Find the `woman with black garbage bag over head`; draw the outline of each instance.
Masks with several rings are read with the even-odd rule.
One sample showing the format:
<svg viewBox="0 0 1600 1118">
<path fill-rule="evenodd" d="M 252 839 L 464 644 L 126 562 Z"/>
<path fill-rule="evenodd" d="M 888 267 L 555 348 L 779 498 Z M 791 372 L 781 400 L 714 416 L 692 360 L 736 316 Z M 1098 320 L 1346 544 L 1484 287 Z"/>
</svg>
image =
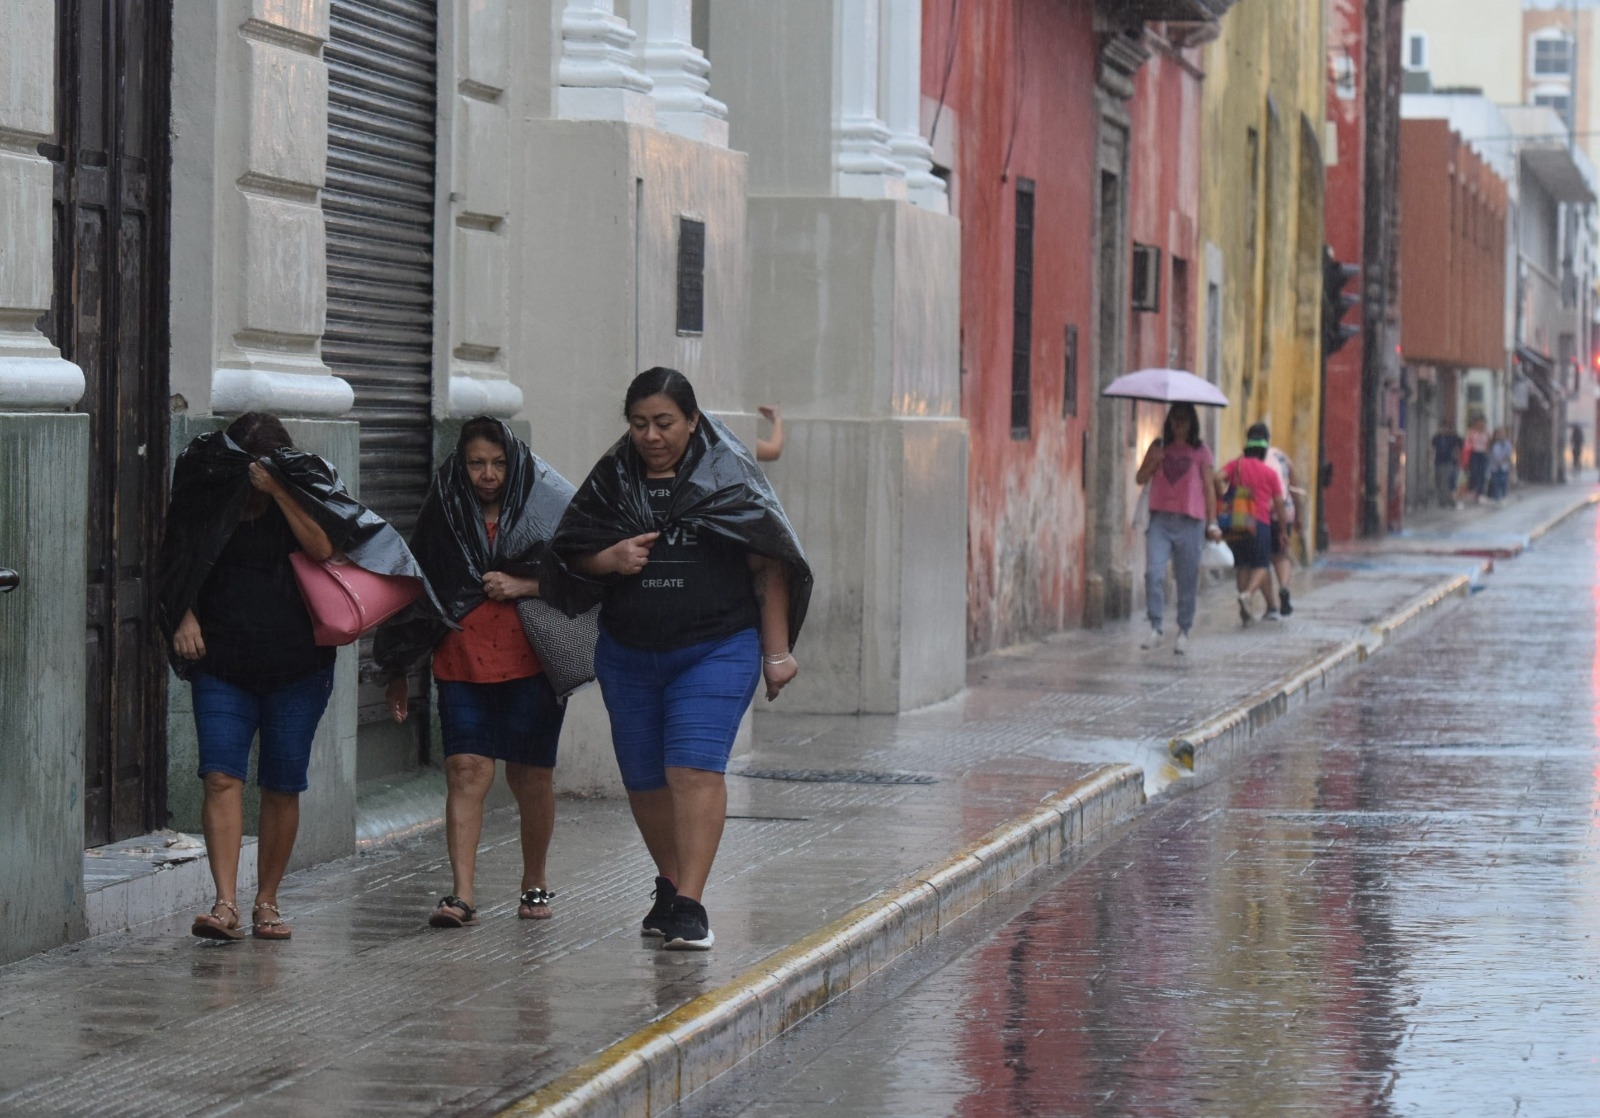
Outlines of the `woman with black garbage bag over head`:
<svg viewBox="0 0 1600 1118">
<path fill-rule="evenodd" d="M 290 560 L 298 551 L 319 562 L 343 550 L 351 563 L 383 576 L 422 577 L 398 532 L 348 495 L 330 462 L 295 448 L 284 424 L 270 414 L 253 412 L 192 441 L 175 463 L 160 572 L 161 621 L 174 670 L 192 686 L 203 796 L 202 823 L 217 900 L 192 922 L 193 936 L 234 941 L 246 934 L 235 894 L 243 830 L 243 793 L 254 739 L 260 734 L 257 780 L 261 792 L 257 887 L 249 927 L 259 940 L 288 940 L 292 934 L 278 907 L 277 891 L 297 839 L 300 794 L 306 790 L 313 739 L 333 688 L 335 647 L 319 645 Z"/>
<path fill-rule="evenodd" d="M 447 785 L 446 832 L 454 889 L 436 904 L 428 923 L 451 929 L 476 922 L 474 879 L 486 798 L 500 760 L 519 810 L 523 867 L 518 909 L 521 919 L 544 919 L 552 915 L 545 863 L 554 825 L 553 769 L 566 708 L 520 623 L 517 601 L 541 596 L 540 563 L 574 488 L 539 458 L 499 419 L 480 416 L 464 423 L 455 451 L 442 463 L 424 501 L 409 543 L 452 623 L 427 615 L 400 615 L 379 629 L 373 657 L 387 681 L 386 703 L 397 722 L 408 717 L 407 673 L 431 654 L 439 707 Z"/>
<path fill-rule="evenodd" d="M 742 716 L 762 679 L 770 702 L 800 671 L 792 652 L 808 604 L 812 579 L 799 542 L 753 456 L 720 422 L 700 411 L 693 388 L 680 371 L 656 366 L 633 379 L 623 405 L 629 432 L 600 460 L 572 500 L 553 544 L 557 589 L 602 600 L 594 666 L 611 722 L 614 748 L 635 820 L 657 869 L 653 906 L 642 922 L 641 934 L 660 937 L 669 950 L 706 950 L 715 942 L 703 897 L 722 832 L 726 808 L 725 769 Z"/>
</svg>

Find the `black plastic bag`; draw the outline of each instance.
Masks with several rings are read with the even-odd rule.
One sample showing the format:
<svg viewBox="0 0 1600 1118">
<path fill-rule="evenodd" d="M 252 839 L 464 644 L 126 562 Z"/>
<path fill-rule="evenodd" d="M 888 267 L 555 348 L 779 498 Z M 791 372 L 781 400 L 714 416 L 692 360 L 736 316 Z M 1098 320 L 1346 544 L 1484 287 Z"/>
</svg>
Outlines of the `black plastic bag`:
<svg viewBox="0 0 1600 1118">
<path fill-rule="evenodd" d="M 604 597 L 605 584 L 576 573 L 566 563 L 576 556 L 593 553 L 635 536 L 683 525 L 716 534 L 756 554 L 783 561 L 789 573 L 789 641 L 792 649 L 806 617 L 814 579 L 797 536 L 759 465 L 746 447 L 717 418 L 702 412 L 678 470 L 666 517 L 659 520 L 649 506 L 644 465 L 627 434 L 606 452 L 574 495 L 555 537 L 550 565 L 555 570 L 545 597 L 572 615 Z"/>
<path fill-rule="evenodd" d="M 177 625 L 198 600 L 201 589 L 240 519 L 250 493 L 249 466 L 255 460 L 221 431 L 200 435 L 180 454 L 175 465 L 159 572 L 160 620 L 169 660 L 180 677 L 187 678 L 191 663 L 176 655 L 171 644 Z M 326 533 L 333 547 L 355 564 L 374 573 L 423 578 L 424 596 L 407 611 L 439 616 L 440 607 L 419 566 L 399 533 L 384 519 L 354 499 L 344 487 L 332 465 L 317 455 L 286 447 L 259 459 Z"/>
<path fill-rule="evenodd" d="M 539 577 L 544 557 L 574 490 L 571 483 L 536 455 L 503 423 L 499 424 L 507 453 L 507 468 L 495 542 L 491 548 L 480 506 L 465 465 L 465 446 L 461 441 L 435 474 L 421 509 L 409 544 L 443 606 L 443 618 L 410 608 L 380 627 L 375 639 L 374 658 L 383 679 L 410 672 L 437 644 L 448 629 L 488 599 L 483 587 L 483 575 L 495 570 L 519 577 Z"/>
</svg>

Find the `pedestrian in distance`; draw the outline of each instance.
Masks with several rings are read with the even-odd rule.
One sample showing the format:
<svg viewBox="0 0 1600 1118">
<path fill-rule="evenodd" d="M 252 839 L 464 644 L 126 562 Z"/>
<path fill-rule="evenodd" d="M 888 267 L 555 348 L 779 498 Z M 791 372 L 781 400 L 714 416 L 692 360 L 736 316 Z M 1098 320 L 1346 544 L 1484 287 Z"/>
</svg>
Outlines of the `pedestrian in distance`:
<svg viewBox="0 0 1600 1118">
<path fill-rule="evenodd" d="M 632 813 L 656 868 L 654 900 L 640 931 L 677 950 L 709 950 L 715 939 L 703 901 L 727 813 L 725 769 L 741 719 L 763 678 L 771 702 L 800 672 L 792 650 L 809 598 L 812 577 L 794 533 L 753 456 L 716 419 L 701 412 L 691 384 L 679 371 L 657 366 L 638 375 L 627 390 L 623 408 L 629 431 L 596 465 L 569 505 L 553 547 L 567 584 L 602 601 L 594 666 L 610 720 L 614 749 Z"/>
<path fill-rule="evenodd" d="M 1463 441 L 1449 421 L 1442 419 L 1439 430 L 1433 437 L 1435 491 L 1440 507 L 1451 508 L 1456 505 Z"/>
<path fill-rule="evenodd" d="M 1575 424 L 1571 425 L 1570 440 L 1572 467 L 1574 478 L 1581 472 L 1585 442 L 1582 426 Z"/>
<path fill-rule="evenodd" d="M 522 861 L 518 917 L 543 920 L 551 915 L 546 862 L 555 822 L 554 770 L 565 711 L 523 629 L 515 603 L 541 595 L 540 565 L 574 488 L 498 419 L 478 416 L 464 424 L 455 449 L 437 470 L 409 543 L 444 606 L 446 619 L 401 615 L 379 628 L 373 655 L 387 681 L 386 704 L 396 723 L 409 717 L 408 674 L 431 656 L 440 722 L 446 782 L 446 838 L 452 873 L 452 891 L 437 903 L 428 920 L 433 927 L 456 928 L 476 921 L 475 870 L 486 800 L 500 762 L 519 811 Z"/>
<path fill-rule="evenodd" d="M 348 496 L 330 462 L 296 449 L 282 422 L 268 413 L 245 413 L 225 429 L 195 438 L 176 461 L 162 547 L 160 582 L 161 621 L 174 671 L 191 685 L 203 793 L 202 826 L 217 900 L 191 923 L 193 936 L 234 941 L 246 934 L 235 895 L 244 823 L 243 795 L 254 739 L 260 738 L 256 780 L 260 790 L 258 881 L 248 926 L 258 940 L 288 940 L 292 934 L 278 907 L 278 890 L 297 838 L 301 793 L 307 789 L 313 739 L 333 689 L 335 648 L 319 645 L 290 560 L 297 551 L 321 562 L 343 549 L 351 562 L 381 574 L 421 575 L 394 529 Z"/>
<path fill-rule="evenodd" d="M 1504 501 L 1507 495 L 1510 474 L 1514 456 L 1514 449 L 1507 428 L 1501 427 L 1495 429 L 1490 448 L 1490 469 L 1488 495 L 1494 501 Z"/>
<path fill-rule="evenodd" d="M 1168 565 L 1173 566 L 1177 596 L 1177 634 L 1174 644 L 1174 654 L 1185 655 L 1195 615 L 1203 540 L 1223 538 L 1216 520 L 1213 456 L 1200 438 L 1198 417 L 1193 403 L 1181 402 L 1170 406 L 1160 439 L 1150 445 L 1135 477 L 1139 484 L 1148 485 L 1149 523 L 1146 534 L 1146 582 L 1147 616 L 1151 629 L 1139 646 L 1146 651 L 1158 649 L 1164 642 L 1164 597 Z"/>
<path fill-rule="evenodd" d="M 1225 465 L 1216 478 L 1216 490 L 1229 510 L 1228 543 L 1234 555 L 1238 604 L 1242 625 L 1250 625 L 1255 619 L 1250 602 L 1266 586 L 1273 550 L 1273 523 L 1283 523 L 1285 513 L 1282 488 L 1277 472 L 1264 461 L 1269 445 L 1269 431 L 1265 424 L 1255 423 L 1248 430 L 1243 454 Z"/>
<path fill-rule="evenodd" d="M 1266 620 L 1275 620 L 1292 615 L 1291 580 L 1293 568 L 1292 541 L 1297 521 L 1299 502 L 1307 493 L 1299 484 L 1299 479 L 1290 456 L 1279 447 L 1269 446 L 1265 460 L 1278 473 L 1284 497 L 1284 520 L 1273 524 L 1272 572 L 1276 585 L 1276 602 L 1272 596 L 1272 586 L 1263 587 L 1267 605 Z"/>
<path fill-rule="evenodd" d="M 1487 488 L 1489 468 L 1489 453 L 1491 438 L 1486 419 L 1478 415 L 1471 421 L 1465 440 L 1468 472 L 1467 487 L 1475 504 L 1481 502 Z"/>
</svg>

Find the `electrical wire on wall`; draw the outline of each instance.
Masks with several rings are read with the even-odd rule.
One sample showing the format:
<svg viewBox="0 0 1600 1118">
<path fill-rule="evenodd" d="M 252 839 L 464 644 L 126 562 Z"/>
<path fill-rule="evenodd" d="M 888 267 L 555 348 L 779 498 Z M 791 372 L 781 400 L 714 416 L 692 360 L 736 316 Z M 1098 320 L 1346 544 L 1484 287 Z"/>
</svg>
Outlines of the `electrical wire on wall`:
<svg viewBox="0 0 1600 1118">
<path fill-rule="evenodd" d="M 951 12 L 947 36 L 947 45 L 946 56 L 937 104 L 929 129 L 928 144 L 932 148 L 946 99 L 957 46 L 956 28 L 958 24 L 957 19 L 962 0 L 952 0 Z"/>
<path fill-rule="evenodd" d="M 1024 66 L 1025 58 L 1020 30 L 1022 0 L 1013 0 L 1013 12 L 1012 35 L 1014 85 L 1012 121 L 1001 177 L 1003 183 L 1009 181 L 1009 171 L 1022 109 L 1022 92 L 1024 81 Z"/>
</svg>

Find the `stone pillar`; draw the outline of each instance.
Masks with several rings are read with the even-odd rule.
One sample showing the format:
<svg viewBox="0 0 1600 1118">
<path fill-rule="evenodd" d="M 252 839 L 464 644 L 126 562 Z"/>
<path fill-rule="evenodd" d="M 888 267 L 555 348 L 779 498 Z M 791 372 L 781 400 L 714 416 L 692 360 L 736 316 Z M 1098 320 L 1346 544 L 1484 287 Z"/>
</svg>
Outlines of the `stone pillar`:
<svg viewBox="0 0 1600 1118">
<path fill-rule="evenodd" d="M 634 54 L 635 33 L 624 19 L 614 14 L 614 0 L 567 0 L 560 14 L 560 52 L 557 64 L 558 86 L 554 115 L 568 120 L 613 120 L 644 125 L 655 124 L 651 80 L 636 68 Z"/>
<path fill-rule="evenodd" d="M 441 90 L 456 90 L 448 102 L 441 178 L 448 176 L 449 223 L 440 229 L 438 251 L 448 254 L 448 318 L 440 323 L 449 356 L 449 378 L 445 413 L 456 419 L 485 414 L 510 418 L 523 408 L 523 391 L 508 379 L 506 347 L 509 311 L 508 276 L 510 193 L 509 114 L 505 98 L 510 82 L 507 0 L 482 0 L 473 4 L 453 4 L 452 49 L 448 57 L 454 80 L 441 81 Z"/>
<path fill-rule="evenodd" d="M 657 127 L 718 147 L 728 146 L 727 106 L 709 96 L 709 62 L 692 41 L 693 0 L 632 0 L 630 21 L 639 38 L 636 54 L 641 69 L 652 83 Z"/>
<path fill-rule="evenodd" d="M 878 198 L 906 198 L 905 168 L 894 159 L 890 148 L 891 132 L 879 115 L 880 51 L 880 0 L 834 0 L 838 10 L 833 56 L 837 97 L 833 116 L 835 193 L 843 197 Z"/>
<path fill-rule="evenodd" d="M 64 414 L 84 393 L 84 375 L 37 329 L 38 319 L 52 304 L 52 167 L 36 148 L 54 130 L 56 14 L 54 0 L 9 0 L 0 11 L 0 138 L 0 522 L 0 566 L 18 571 L 22 586 L 0 600 L 0 757 L 0 898 L 0 964 L 85 935 L 82 887 L 85 657 L 87 480 L 90 428 L 86 414 Z"/>
<path fill-rule="evenodd" d="M 259 408 L 287 416 L 331 417 L 346 414 L 354 399 L 349 385 L 333 375 L 319 354 L 326 309 L 326 251 L 320 192 L 325 176 L 327 136 L 327 68 L 320 55 L 328 33 L 328 0 L 300 0 L 292 5 L 266 0 L 178 0 L 174 16 L 172 320 L 174 389 L 191 411 L 230 414 Z"/>
<path fill-rule="evenodd" d="M 804 669 L 783 699 L 786 711 L 893 713 L 947 698 L 964 685 L 967 429 L 959 414 L 959 340 L 960 230 L 955 218 L 906 203 L 907 169 L 893 157 L 891 131 L 879 115 L 880 105 L 914 113 L 921 81 L 916 50 L 906 51 L 907 11 L 896 9 L 880 25 L 881 0 L 720 0 L 709 9 L 719 88 L 730 105 L 731 144 L 750 152 L 749 250 L 751 280 L 747 404 L 776 403 L 784 408 L 788 447 L 768 471 L 817 572 L 817 589 L 797 653 Z M 894 95 L 880 82 L 880 61 L 897 86 Z M 899 38 L 880 47 L 880 31 Z"/>
<path fill-rule="evenodd" d="M 892 157 L 905 171 L 908 201 L 938 213 L 949 213 L 948 191 L 945 182 L 933 174 L 933 150 L 921 134 L 921 48 L 922 0 L 880 0 L 880 102 L 882 115 L 889 130 L 889 149 Z"/>
</svg>

